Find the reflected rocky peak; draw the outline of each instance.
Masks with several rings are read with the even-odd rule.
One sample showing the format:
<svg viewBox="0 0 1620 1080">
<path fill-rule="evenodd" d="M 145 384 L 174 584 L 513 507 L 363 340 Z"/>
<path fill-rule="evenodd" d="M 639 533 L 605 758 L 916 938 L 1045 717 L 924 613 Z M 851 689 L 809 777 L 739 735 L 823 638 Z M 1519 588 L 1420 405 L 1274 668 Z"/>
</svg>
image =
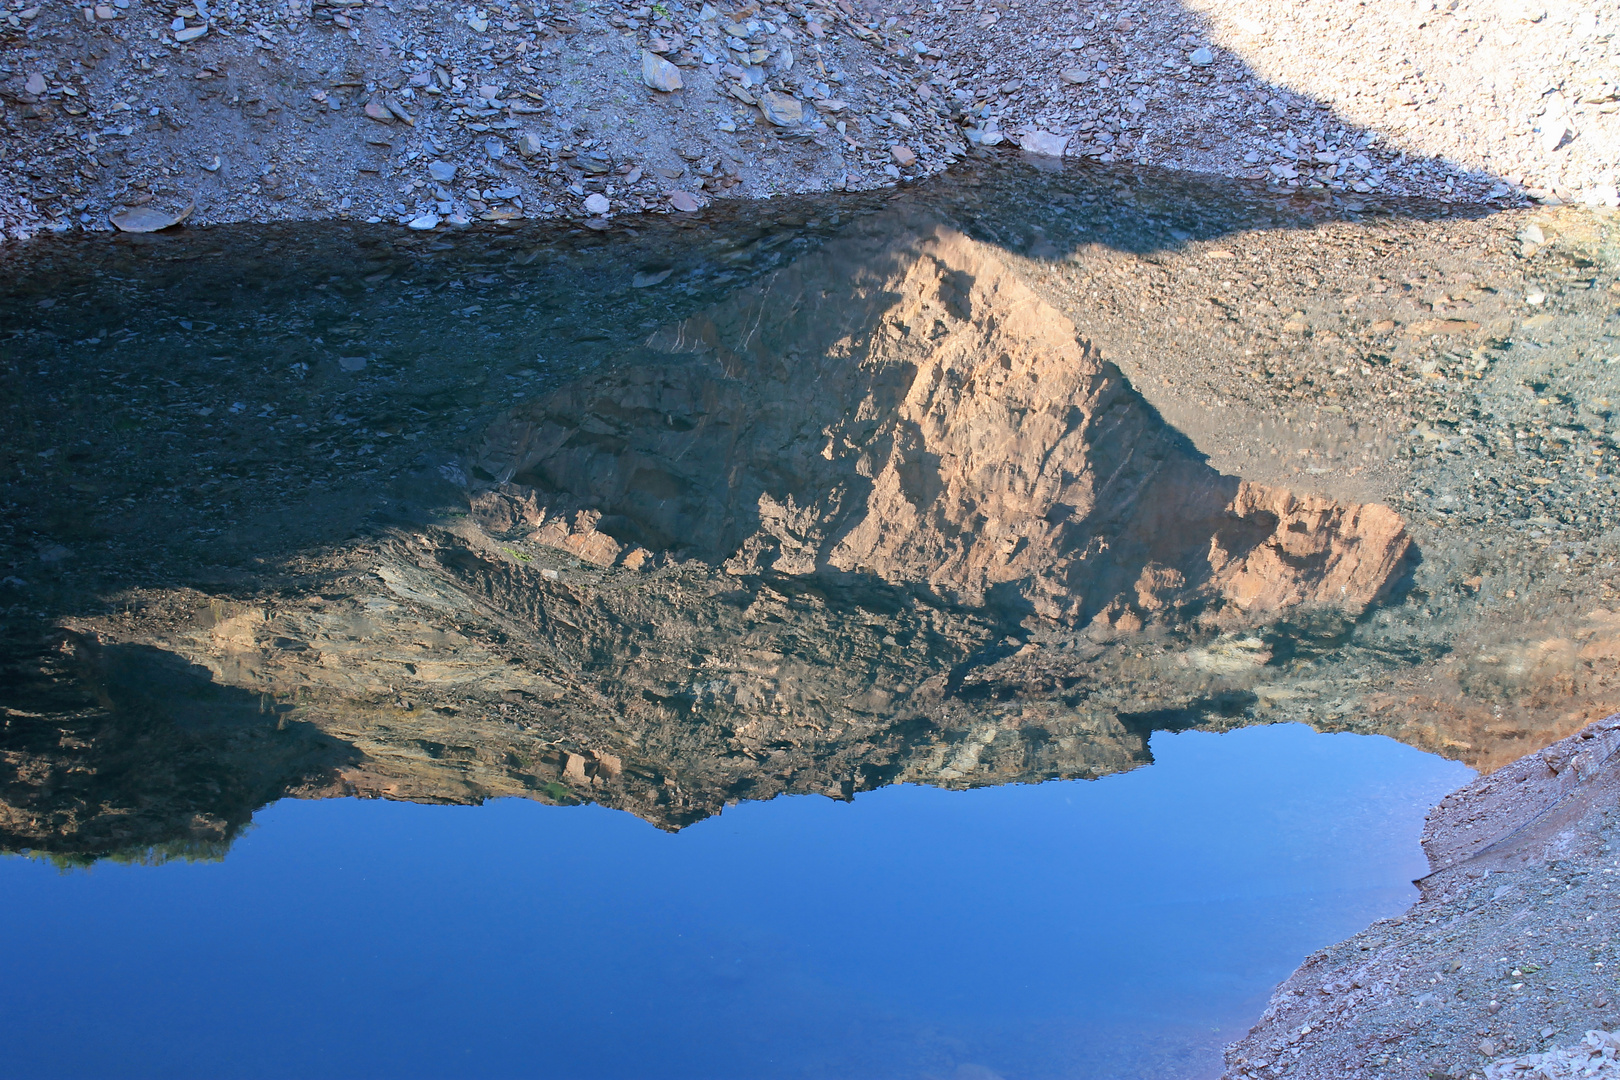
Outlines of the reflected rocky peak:
<svg viewBox="0 0 1620 1080">
<path fill-rule="evenodd" d="M 66 647 L 94 685 L 127 687 L 90 707 L 105 735 L 83 741 L 91 782 L 66 811 L 44 818 L 14 799 L 9 844 L 97 852 L 164 833 L 203 840 L 241 825 L 241 794 L 360 795 L 456 803 L 503 796 L 604 802 L 675 829 L 742 799 L 809 791 L 838 798 L 893 781 L 959 786 L 1105 775 L 1148 761 L 1147 737 L 1166 710 L 1221 711 L 1271 653 L 1282 623 L 1341 632 L 1392 590 L 1407 567 L 1412 544 L 1397 513 L 1219 474 L 994 248 L 940 222 L 898 209 L 864 222 L 708 307 L 650 333 L 643 344 L 499 417 L 443 475 L 461 482 L 465 511 L 331 548 L 273 596 L 247 602 L 169 591 L 146 611 L 140 649 L 74 637 Z M 100 759 L 152 724 L 182 732 L 192 755 L 213 757 L 238 802 L 176 811 Z M 174 703 L 215 695 L 242 699 L 200 727 L 139 687 L 179 681 Z M 236 749 L 262 742 L 282 748 L 258 761 Z M 25 785 L 36 803 L 57 785 Z M 50 777 L 73 767 L 38 759 Z"/>
<path fill-rule="evenodd" d="M 1367 207 L 1289 203 L 1216 183 L 1099 170 L 1076 174 L 985 170 L 932 189 L 777 205 L 601 235 L 502 231 L 457 242 L 346 225 L 341 233 L 214 231 L 107 246 L 49 245 L 0 302 L 12 326 L 0 375 L 21 422 L 1 485 L 4 612 L 4 844 L 77 858 L 128 852 L 216 853 L 263 803 L 285 795 L 604 803 L 676 829 L 741 800 L 811 792 L 839 798 L 895 781 L 956 787 L 1104 775 L 1147 763 L 1152 731 L 1288 720 L 1390 736 L 1488 768 L 1612 712 L 1620 633 L 1602 574 L 1562 575 L 1606 560 L 1601 491 L 1466 433 L 1529 431 L 1565 399 L 1537 388 L 1550 378 L 1599 409 L 1619 367 L 1548 375 L 1552 346 L 1502 344 L 1517 287 L 1485 245 L 1498 225 L 1406 207 L 1370 226 L 1349 222 Z M 1522 520 L 1495 498 L 1533 468 L 1540 516 Z M 1588 538 L 1540 548 L 1554 512 Z M 1471 417 L 1449 437 L 1408 423 L 1419 415 Z M 1460 368 L 1452 337 L 1477 324 L 1480 341 Z M 1558 303 L 1591 305 L 1607 291 L 1572 287 Z M 1523 403 L 1488 368 L 1528 379 Z M 1466 301 L 1469 319 L 1436 320 Z"/>
<path fill-rule="evenodd" d="M 493 530 L 566 549 L 598 564 L 643 563 L 653 551 L 720 565 L 731 575 L 874 579 L 891 587 L 922 588 L 940 604 L 1073 626 L 1094 622 L 1137 629 L 1151 618 L 1223 625 L 1265 621 L 1298 607 L 1326 608 L 1355 618 L 1396 580 L 1409 543 L 1399 516 L 1382 506 L 1345 505 L 1221 476 L 1088 345 L 1069 319 L 1037 296 L 989 247 L 947 227 L 882 221 L 831 243 L 697 316 L 651 335 L 644 356 L 546 396 L 495 426 L 472 466 L 478 520 Z"/>
</svg>

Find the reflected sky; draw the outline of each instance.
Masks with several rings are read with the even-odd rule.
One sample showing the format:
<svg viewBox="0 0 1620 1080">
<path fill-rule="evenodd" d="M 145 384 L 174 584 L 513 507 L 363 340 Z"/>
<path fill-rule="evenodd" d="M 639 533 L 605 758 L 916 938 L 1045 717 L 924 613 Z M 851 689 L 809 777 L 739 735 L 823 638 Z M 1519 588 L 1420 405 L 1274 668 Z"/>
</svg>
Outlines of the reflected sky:
<svg viewBox="0 0 1620 1080">
<path fill-rule="evenodd" d="M 804 795 L 739 805 L 673 835 L 599 805 L 561 808 L 508 799 L 478 808 L 339 799 L 282 801 L 264 809 L 224 862 L 135 867 L 107 863 L 63 874 L 44 861 L 3 861 L 4 1008 L 14 1030 L 51 1033 L 8 1048 L 8 1072 L 20 1076 L 978 1077 L 1201 1077 L 1217 1072 L 1219 1048 L 1250 1022 L 1272 987 L 1310 951 L 1404 908 L 1425 865 L 1416 842 L 1426 808 L 1472 772 L 1382 737 L 1318 734 L 1294 724 L 1231 731 L 1154 735 L 1155 767 L 1103 779 L 950 791 L 904 784 L 861 794 L 852 804 Z"/>
</svg>

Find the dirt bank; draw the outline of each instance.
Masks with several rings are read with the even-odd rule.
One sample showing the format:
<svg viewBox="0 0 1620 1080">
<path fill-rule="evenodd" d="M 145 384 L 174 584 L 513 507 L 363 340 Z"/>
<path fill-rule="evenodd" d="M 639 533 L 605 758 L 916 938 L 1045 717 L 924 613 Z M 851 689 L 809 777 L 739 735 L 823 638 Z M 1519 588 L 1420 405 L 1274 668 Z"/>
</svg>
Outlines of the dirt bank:
<svg viewBox="0 0 1620 1080">
<path fill-rule="evenodd" d="M 1620 989 L 1616 988 L 1614 948 L 1620 941 L 1620 906 L 1614 902 L 1620 863 L 1615 854 L 1620 716 L 1612 716 L 1448 795 L 1430 814 L 1423 842 L 1434 872 L 1420 882 L 1422 897 L 1412 909 L 1310 957 L 1279 989 L 1259 1024 L 1227 1053 L 1229 1079 L 1283 1076 L 1329 1080 L 1357 1078 L 1452 1078 L 1524 1075 L 1533 1064 L 1520 1060 L 1560 1049 L 1579 1062 L 1600 1058 L 1597 1072 L 1546 1071 L 1535 1075 L 1615 1076 L 1613 1054 L 1602 1060 L 1604 1038 L 1582 1046 L 1586 1032 L 1620 1027 Z"/>
<path fill-rule="evenodd" d="M 114 0 L 91 6 L 12 0 L 0 20 L 0 234 L 17 239 L 42 229 L 109 228 L 109 216 L 141 208 L 202 223 L 341 218 L 446 226 L 470 220 L 573 217 L 603 226 L 612 214 L 698 205 L 711 198 L 877 187 L 936 172 L 980 147 L 1021 145 L 1039 152 L 1227 174 L 1276 185 L 1478 201 L 1516 200 L 1522 187 L 1544 198 L 1614 203 L 1620 127 L 1611 16 L 1577 4 L 1477 3 L 1373 5 L 1208 2 L 852 4 L 846 0 L 735 5 L 516 2 L 460 7 L 388 0 L 217 0 L 212 4 Z"/>
</svg>

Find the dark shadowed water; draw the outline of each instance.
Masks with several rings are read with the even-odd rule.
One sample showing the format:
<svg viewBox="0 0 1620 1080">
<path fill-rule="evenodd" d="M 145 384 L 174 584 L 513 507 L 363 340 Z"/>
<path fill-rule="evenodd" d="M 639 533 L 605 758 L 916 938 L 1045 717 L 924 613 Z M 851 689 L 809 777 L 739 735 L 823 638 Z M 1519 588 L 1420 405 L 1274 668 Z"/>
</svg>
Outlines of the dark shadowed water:
<svg viewBox="0 0 1620 1080">
<path fill-rule="evenodd" d="M 887 194 L 769 204 L 572 234 L 514 229 L 428 236 L 347 224 L 42 241 L 0 261 L 0 841 L 1 1004 L 16 1033 L 4 1071 L 14 1076 L 1202 1078 L 1305 955 L 1409 904 L 1425 808 L 1469 776 L 1544 745 L 1620 705 L 1612 471 L 1620 387 L 1613 222 L 1592 215 L 1300 200 L 1194 177 L 1006 166 Z"/>
</svg>

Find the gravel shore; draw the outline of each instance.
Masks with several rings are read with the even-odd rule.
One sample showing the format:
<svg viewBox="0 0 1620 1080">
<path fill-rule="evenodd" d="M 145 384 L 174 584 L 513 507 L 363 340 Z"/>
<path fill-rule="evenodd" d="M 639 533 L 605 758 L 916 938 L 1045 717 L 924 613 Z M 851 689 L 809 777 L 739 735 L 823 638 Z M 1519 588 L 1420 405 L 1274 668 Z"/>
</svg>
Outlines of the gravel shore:
<svg viewBox="0 0 1620 1080">
<path fill-rule="evenodd" d="M 43 229 L 150 227 L 177 218 L 203 223 L 350 218 L 440 227 L 473 220 L 574 218 L 603 228 L 614 213 L 693 208 L 713 198 L 872 188 L 919 178 L 994 147 L 1236 176 L 1271 185 L 1479 202 L 1616 201 L 1620 121 L 1612 12 L 1574 3 L 1317 4 L 1208 2 L 861 4 L 840 0 L 735 6 L 498 0 L 464 8 L 389 0 L 217 0 L 212 4 L 112 0 L 92 7 L 11 0 L 0 20 L 0 233 L 15 240 Z"/>
</svg>

